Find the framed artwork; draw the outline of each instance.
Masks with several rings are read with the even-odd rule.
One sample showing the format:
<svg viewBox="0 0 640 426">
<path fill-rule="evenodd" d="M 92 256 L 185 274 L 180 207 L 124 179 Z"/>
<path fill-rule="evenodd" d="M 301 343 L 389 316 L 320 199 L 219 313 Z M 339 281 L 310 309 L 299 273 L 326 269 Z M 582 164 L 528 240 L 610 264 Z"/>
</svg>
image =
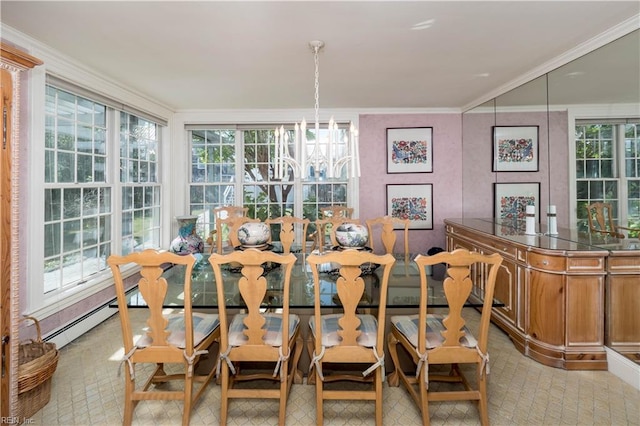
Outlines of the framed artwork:
<svg viewBox="0 0 640 426">
<path fill-rule="evenodd" d="M 540 219 L 539 209 L 540 187 L 540 183 L 494 183 L 494 218 L 499 219 L 504 219 L 525 220 L 526 205 L 532 205 L 536 206 L 536 224 Z"/>
<path fill-rule="evenodd" d="M 539 131 L 538 126 L 493 126 L 493 166 L 492 171 L 497 172 L 514 172 L 539 171 L 539 139 L 538 135 Z"/>
<path fill-rule="evenodd" d="M 387 215 L 403 219 L 410 219 L 409 229 L 433 229 L 433 197 L 432 184 L 386 184 L 387 208 Z"/>
<path fill-rule="evenodd" d="M 429 173 L 433 172 L 433 145 L 432 141 L 433 127 L 423 127 L 421 128 L 387 128 L 387 173 Z"/>
</svg>

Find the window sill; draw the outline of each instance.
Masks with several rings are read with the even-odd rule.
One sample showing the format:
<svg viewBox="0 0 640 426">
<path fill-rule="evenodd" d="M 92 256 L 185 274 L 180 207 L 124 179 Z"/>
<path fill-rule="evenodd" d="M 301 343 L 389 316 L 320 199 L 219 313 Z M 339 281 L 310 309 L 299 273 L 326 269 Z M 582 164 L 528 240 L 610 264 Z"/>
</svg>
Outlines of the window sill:
<svg viewBox="0 0 640 426">
<path fill-rule="evenodd" d="M 86 299 L 107 288 L 113 287 L 114 283 L 113 277 L 109 269 L 96 278 L 83 284 L 56 293 L 50 297 L 45 297 L 42 306 L 33 310 L 22 313 L 40 319 L 41 320 L 57 313 Z M 132 266 L 123 271 L 123 277 L 125 279 L 139 271 L 139 268 Z M 114 298 L 115 296 L 115 288 L 114 290 Z"/>
</svg>

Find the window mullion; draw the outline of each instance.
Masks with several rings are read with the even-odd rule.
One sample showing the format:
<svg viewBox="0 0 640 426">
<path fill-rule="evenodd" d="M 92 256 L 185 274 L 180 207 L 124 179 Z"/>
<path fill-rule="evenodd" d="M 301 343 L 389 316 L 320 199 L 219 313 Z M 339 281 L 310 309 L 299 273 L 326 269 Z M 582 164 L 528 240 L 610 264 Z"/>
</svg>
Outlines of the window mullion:
<svg viewBox="0 0 640 426">
<path fill-rule="evenodd" d="M 618 124 L 616 127 L 616 142 L 615 147 L 617 151 L 615 152 L 617 169 L 616 171 L 618 179 L 618 193 L 619 197 L 618 208 L 618 225 L 626 226 L 628 215 L 629 217 L 628 206 L 629 195 L 627 174 L 625 160 L 626 160 L 625 139 L 624 124 Z"/>
<path fill-rule="evenodd" d="M 113 129 L 120 129 L 120 114 L 109 107 L 107 118 L 108 122 L 107 131 L 107 137 L 109 149 L 108 158 L 108 170 L 107 181 L 110 185 L 112 189 L 112 203 L 113 213 L 111 216 L 112 239 L 111 246 L 112 253 L 122 253 L 122 238 L 116 236 L 122 236 L 122 190 L 123 184 L 120 178 L 120 149 L 119 132 Z"/>
</svg>

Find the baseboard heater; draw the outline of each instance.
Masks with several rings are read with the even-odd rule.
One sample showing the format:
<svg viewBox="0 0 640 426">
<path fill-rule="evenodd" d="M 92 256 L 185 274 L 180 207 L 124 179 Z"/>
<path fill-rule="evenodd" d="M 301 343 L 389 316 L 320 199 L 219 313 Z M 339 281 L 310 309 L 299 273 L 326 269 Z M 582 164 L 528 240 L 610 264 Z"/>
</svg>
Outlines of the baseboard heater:
<svg viewBox="0 0 640 426">
<path fill-rule="evenodd" d="M 117 313 L 119 309 L 108 306 L 116 300 L 114 299 L 89 312 L 69 323 L 57 329 L 42 338 L 49 342 L 55 343 L 58 349 L 63 347 L 77 338 L 81 336 Z"/>
</svg>

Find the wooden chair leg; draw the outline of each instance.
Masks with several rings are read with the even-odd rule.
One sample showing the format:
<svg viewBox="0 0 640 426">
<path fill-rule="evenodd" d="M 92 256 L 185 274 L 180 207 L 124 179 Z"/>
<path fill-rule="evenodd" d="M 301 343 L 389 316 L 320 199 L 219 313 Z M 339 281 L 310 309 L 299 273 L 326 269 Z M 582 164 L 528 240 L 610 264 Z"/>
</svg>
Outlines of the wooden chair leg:
<svg viewBox="0 0 640 426">
<path fill-rule="evenodd" d="M 419 408 L 421 412 L 423 426 L 428 426 L 430 423 L 430 416 L 428 396 L 428 390 L 425 381 L 426 368 L 423 368 L 417 378 L 417 384 L 419 388 L 420 407 Z"/>
<path fill-rule="evenodd" d="M 310 361 L 311 360 L 313 359 L 315 346 L 312 335 L 307 340 L 307 350 L 309 357 Z M 307 384 L 310 385 L 314 384 L 316 380 L 315 370 L 313 364 L 311 364 L 309 368 L 309 370 L 307 378 Z"/>
<path fill-rule="evenodd" d="M 387 381 L 389 386 L 394 387 L 399 387 L 399 372 L 400 364 L 398 359 L 397 348 L 398 340 L 394 337 L 392 333 L 387 334 L 387 344 L 389 352 L 391 356 L 394 367 L 394 371 L 388 376 Z"/>
<path fill-rule="evenodd" d="M 135 382 L 131 380 L 128 371 L 125 378 L 125 401 L 124 414 L 123 425 L 127 426 L 132 424 L 132 419 L 134 407 L 134 401 L 132 400 L 132 396 L 135 386 Z"/>
<path fill-rule="evenodd" d="M 189 424 L 192 405 L 193 385 L 193 377 L 186 377 L 185 373 L 184 394 L 183 413 L 182 422 L 183 426 L 188 426 Z"/>
<path fill-rule="evenodd" d="M 295 344 L 293 360 L 291 367 L 292 371 L 291 370 L 292 381 L 298 384 L 302 384 L 303 380 L 302 379 L 302 373 L 298 366 L 304 345 L 304 341 L 300 336 L 296 340 Z"/>
<path fill-rule="evenodd" d="M 383 416 L 383 391 L 382 387 L 383 383 L 382 371 L 379 367 L 375 373 L 375 409 L 375 414 L 376 426 L 382 426 Z"/>
<path fill-rule="evenodd" d="M 228 406 L 229 402 L 228 395 L 228 387 L 230 384 L 229 369 L 225 362 L 223 362 L 221 367 L 222 367 L 221 391 L 220 404 L 220 425 L 227 425 Z"/>
<path fill-rule="evenodd" d="M 319 426 L 323 426 L 323 382 L 320 377 L 315 377 L 316 399 L 316 424 Z M 314 373 L 314 377 L 318 375 L 317 369 Z"/>
<path fill-rule="evenodd" d="M 489 426 L 488 406 L 487 401 L 487 380 L 486 371 L 482 367 L 480 363 L 477 368 L 478 370 L 478 387 L 480 394 L 480 398 L 478 402 L 478 407 L 482 426 Z"/>
</svg>

